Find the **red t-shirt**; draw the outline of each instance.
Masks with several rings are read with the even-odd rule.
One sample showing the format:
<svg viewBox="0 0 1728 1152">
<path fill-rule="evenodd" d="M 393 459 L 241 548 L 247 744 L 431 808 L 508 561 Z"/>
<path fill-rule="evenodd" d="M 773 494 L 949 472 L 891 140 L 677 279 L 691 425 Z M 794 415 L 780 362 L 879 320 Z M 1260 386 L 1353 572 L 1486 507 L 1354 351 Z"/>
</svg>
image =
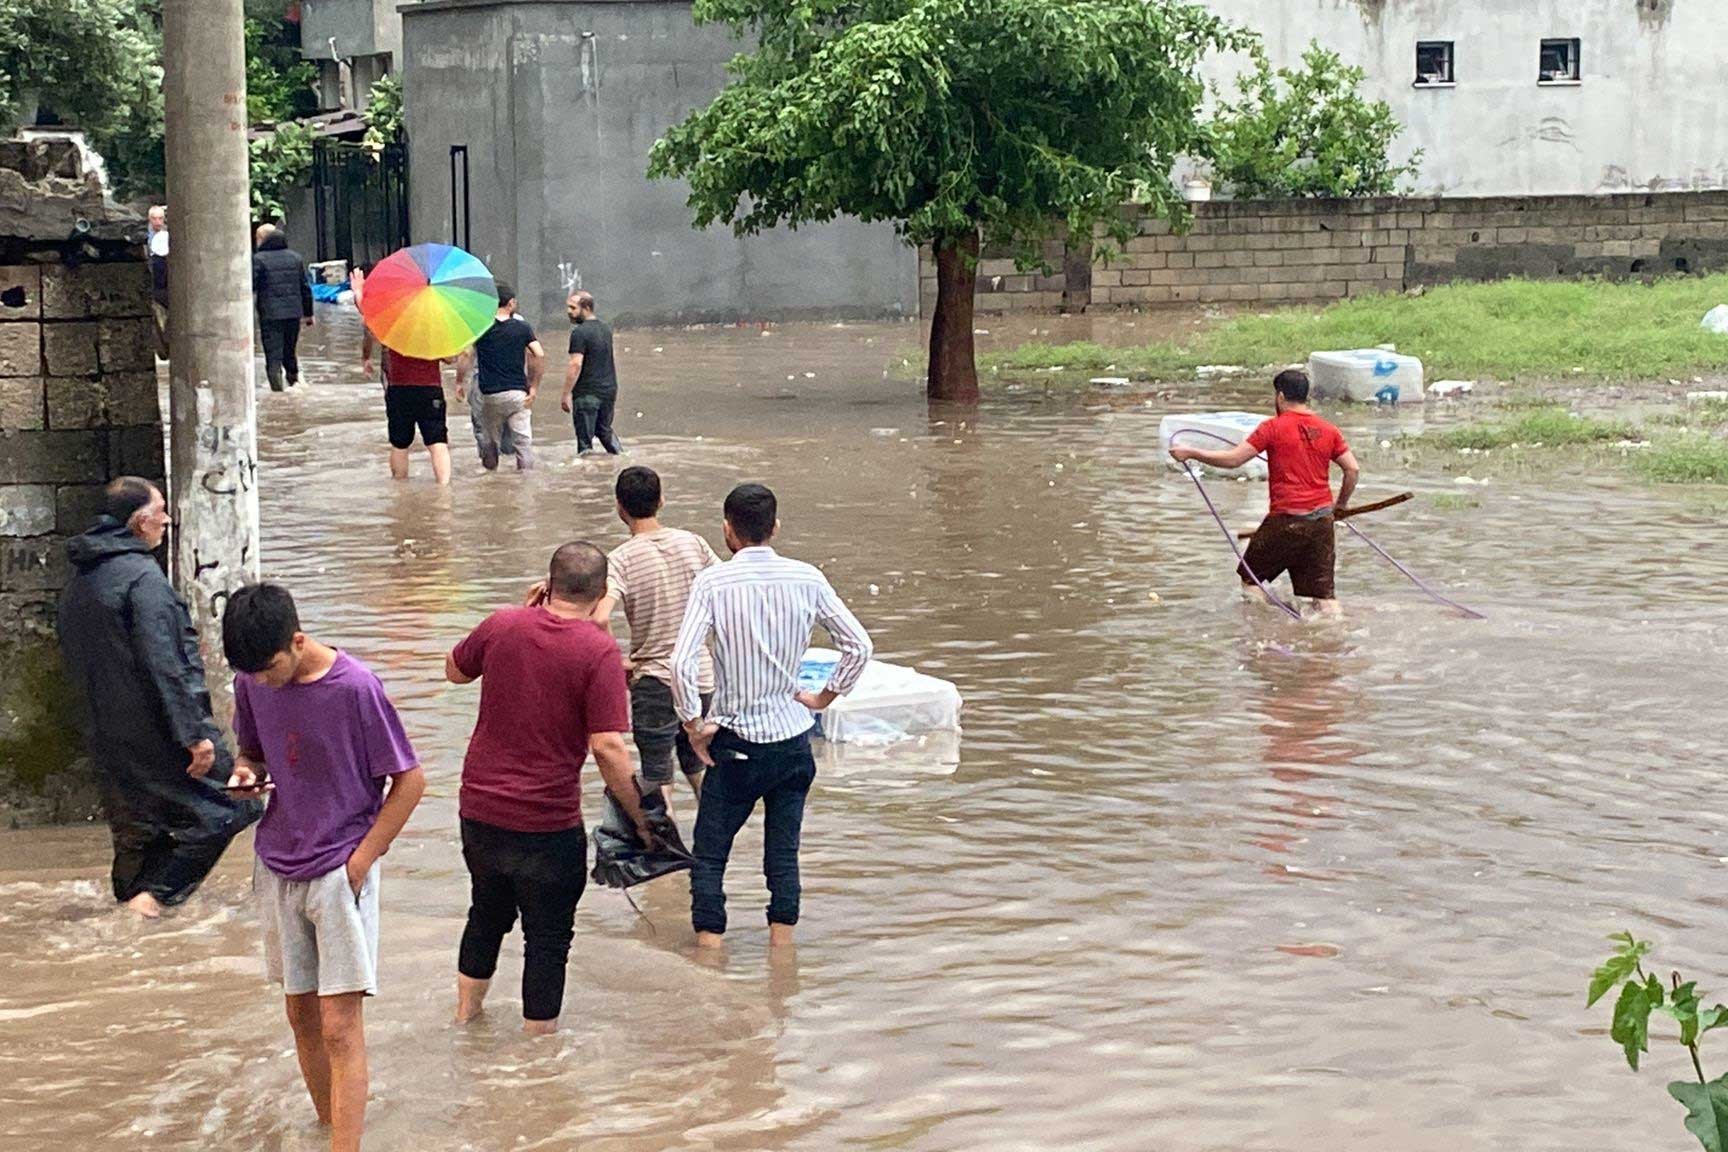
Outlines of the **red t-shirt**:
<svg viewBox="0 0 1728 1152">
<path fill-rule="evenodd" d="M 464 762 L 459 798 L 460 816 L 510 830 L 528 832 L 562 831 L 581 825 L 580 770 L 588 754 L 590 733 L 630 731 L 629 697 L 621 655 L 610 633 L 591 621 L 561 619 L 542 607 L 507 609 L 493 613 L 453 650 L 454 661 L 462 674 L 481 678 L 480 709 Z"/>
<path fill-rule="evenodd" d="M 383 355 L 384 378 L 389 386 L 442 386 L 440 361 L 407 356 L 385 347 Z"/>
<path fill-rule="evenodd" d="M 1333 499 L 1329 478 L 1331 462 L 1350 450 L 1338 428 L 1310 412 L 1286 411 L 1260 424 L 1249 436 L 1247 442 L 1268 456 L 1270 511 L 1275 514 L 1303 514 L 1332 505 Z"/>
</svg>

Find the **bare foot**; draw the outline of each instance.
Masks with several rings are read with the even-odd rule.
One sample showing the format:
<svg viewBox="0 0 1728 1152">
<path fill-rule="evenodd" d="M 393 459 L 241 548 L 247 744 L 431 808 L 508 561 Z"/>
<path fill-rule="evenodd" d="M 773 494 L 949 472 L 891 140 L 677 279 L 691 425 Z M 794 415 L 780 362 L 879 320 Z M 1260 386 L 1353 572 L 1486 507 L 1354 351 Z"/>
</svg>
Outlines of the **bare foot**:
<svg viewBox="0 0 1728 1152">
<path fill-rule="evenodd" d="M 696 945 L 699 949 L 718 950 L 723 946 L 723 934 L 708 932 L 697 932 L 696 937 Z"/>
<path fill-rule="evenodd" d="M 124 903 L 126 907 L 142 918 L 151 920 L 161 918 L 163 907 L 157 899 L 149 892 L 141 892 Z"/>
<path fill-rule="evenodd" d="M 554 1018 L 550 1020 L 523 1020 L 523 1030 L 524 1034 L 541 1036 L 550 1035 L 556 1032 L 558 1024 L 558 1019 Z"/>
<path fill-rule="evenodd" d="M 794 926 L 789 924 L 773 923 L 769 925 L 770 947 L 774 949 L 791 948 L 794 944 Z"/>
<path fill-rule="evenodd" d="M 458 974 L 458 1001 L 454 1020 L 456 1024 L 467 1024 L 482 1014 L 485 997 L 489 988 L 490 981 L 471 978 Z"/>
</svg>

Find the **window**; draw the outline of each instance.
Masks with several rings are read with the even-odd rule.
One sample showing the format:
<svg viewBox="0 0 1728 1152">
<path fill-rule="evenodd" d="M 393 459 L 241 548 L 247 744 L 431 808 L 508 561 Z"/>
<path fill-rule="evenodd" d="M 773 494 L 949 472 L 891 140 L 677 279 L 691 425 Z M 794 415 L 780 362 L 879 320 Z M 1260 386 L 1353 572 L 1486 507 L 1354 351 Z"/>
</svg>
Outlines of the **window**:
<svg viewBox="0 0 1728 1152">
<path fill-rule="evenodd" d="M 1455 83 L 1454 70 L 1454 44 L 1449 41 L 1418 42 L 1416 49 L 1416 76 L 1414 82 L 1416 86 L 1448 86 Z"/>
<path fill-rule="evenodd" d="M 1545 39 L 1541 41 L 1539 63 L 1539 83 L 1577 83 L 1581 81 L 1580 53 L 1580 40 L 1576 38 L 1564 39 Z"/>
</svg>

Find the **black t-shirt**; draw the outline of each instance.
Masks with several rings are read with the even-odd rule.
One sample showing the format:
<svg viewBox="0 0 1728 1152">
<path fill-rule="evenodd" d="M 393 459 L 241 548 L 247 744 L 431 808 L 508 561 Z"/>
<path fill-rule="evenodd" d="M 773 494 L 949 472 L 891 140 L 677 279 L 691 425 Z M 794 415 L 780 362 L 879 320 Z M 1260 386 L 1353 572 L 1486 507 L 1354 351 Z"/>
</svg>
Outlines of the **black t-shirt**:
<svg viewBox="0 0 1728 1152">
<path fill-rule="evenodd" d="M 597 317 L 591 317 L 573 326 L 571 331 L 568 350 L 570 355 L 583 354 L 583 361 L 575 388 L 575 393 L 593 395 L 615 395 L 618 387 L 613 352 L 613 333 L 609 325 Z"/>
<path fill-rule="evenodd" d="M 529 345 L 536 340 L 536 334 L 529 323 L 516 316 L 503 320 L 496 320 L 493 326 L 475 342 L 474 349 L 477 365 L 478 390 L 484 394 L 495 394 L 514 390 L 526 392 L 528 387 L 525 365 L 525 355 Z"/>
</svg>

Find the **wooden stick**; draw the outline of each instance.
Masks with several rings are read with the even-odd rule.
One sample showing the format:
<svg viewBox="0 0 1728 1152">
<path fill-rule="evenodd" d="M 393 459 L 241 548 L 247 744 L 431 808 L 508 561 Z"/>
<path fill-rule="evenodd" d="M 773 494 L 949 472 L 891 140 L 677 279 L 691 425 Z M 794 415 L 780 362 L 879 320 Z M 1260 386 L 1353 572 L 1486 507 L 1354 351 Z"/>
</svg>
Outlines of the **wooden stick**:
<svg viewBox="0 0 1728 1152">
<path fill-rule="evenodd" d="M 1405 492 L 1371 504 L 1350 507 L 1341 512 L 1335 513 L 1334 519 L 1340 521 L 1360 515 L 1382 510 L 1411 500 L 1415 497 L 1413 492 Z M 1251 539 L 1256 531 L 1246 531 L 1237 533 L 1239 539 Z"/>
</svg>

